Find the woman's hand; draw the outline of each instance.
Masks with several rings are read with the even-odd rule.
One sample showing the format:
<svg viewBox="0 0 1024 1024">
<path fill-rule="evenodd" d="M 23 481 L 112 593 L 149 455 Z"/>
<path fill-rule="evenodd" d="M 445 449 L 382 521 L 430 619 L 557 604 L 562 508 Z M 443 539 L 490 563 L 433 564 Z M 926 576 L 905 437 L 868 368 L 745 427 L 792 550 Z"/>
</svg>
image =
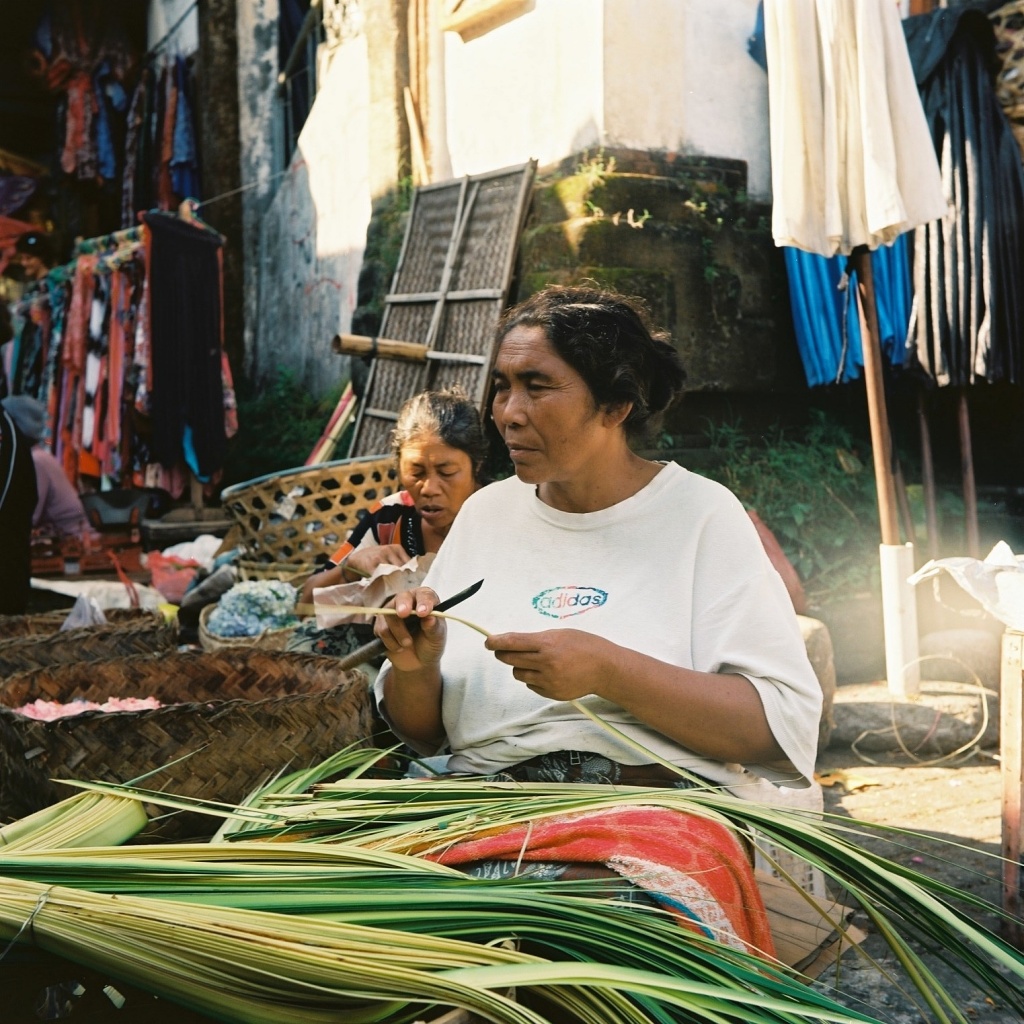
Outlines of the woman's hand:
<svg viewBox="0 0 1024 1024">
<path fill-rule="evenodd" d="M 313 590 L 317 588 L 324 588 L 344 582 L 341 566 L 334 566 L 312 575 L 307 579 L 303 586 L 299 603 L 309 605 L 313 603 Z"/>
<path fill-rule="evenodd" d="M 370 576 L 379 565 L 388 564 L 401 567 L 409 561 L 411 556 L 398 544 L 389 544 L 385 545 L 375 545 L 355 549 L 343 560 L 342 569 L 347 572 L 347 579 Z"/>
<path fill-rule="evenodd" d="M 613 666 L 615 654 L 620 648 L 592 634 L 572 629 L 559 629 L 532 633 L 494 634 L 485 641 L 485 646 L 496 653 L 497 660 L 513 667 L 513 676 L 539 695 L 551 700 L 567 701 L 598 692 L 602 679 Z"/>
<path fill-rule="evenodd" d="M 445 647 L 446 639 L 446 625 L 443 619 L 429 614 L 439 602 L 437 594 L 429 588 L 422 587 L 411 591 L 403 591 L 394 598 L 393 606 L 398 616 L 377 616 L 374 626 L 374 633 L 383 643 L 392 666 L 397 672 L 412 673 L 436 671 Z"/>
</svg>

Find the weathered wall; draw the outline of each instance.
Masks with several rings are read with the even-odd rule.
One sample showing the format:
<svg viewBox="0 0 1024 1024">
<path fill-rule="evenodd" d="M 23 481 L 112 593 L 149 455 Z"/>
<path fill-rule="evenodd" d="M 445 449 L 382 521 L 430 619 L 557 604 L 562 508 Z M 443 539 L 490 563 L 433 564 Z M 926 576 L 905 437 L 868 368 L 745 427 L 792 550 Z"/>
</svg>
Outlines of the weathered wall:
<svg viewBox="0 0 1024 1024">
<path fill-rule="evenodd" d="M 186 56 L 193 53 L 199 48 L 199 19 L 192 0 L 150 0 L 147 12 L 147 31 L 148 45 L 152 47 L 165 36 L 176 25 L 173 35 L 168 41 L 171 45 L 170 52 L 178 52 Z"/>
<path fill-rule="evenodd" d="M 245 190 L 242 194 L 243 340 L 246 364 L 250 368 L 255 349 L 260 271 L 263 254 L 260 241 L 261 227 L 276 179 L 275 141 L 276 137 L 275 96 L 278 59 L 278 0 L 243 0 L 237 4 L 238 92 L 239 98 L 240 177 Z M 266 254 L 273 260 L 273 251 Z"/>
<path fill-rule="evenodd" d="M 361 36 L 342 45 L 335 54 L 308 119 L 302 131 L 288 173 L 282 177 L 261 225 L 264 258 L 259 281 L 258 313 L 250 364 L 258 377 L 276 368 L 288 369 L 316 395 L 329 390 L 347 371 L 347 362 L 330 351 L 330 341 L 337 332 L 350 330 L 371 207 L 371 114 L 369 62 L 366 36 Z"/>
<path fill-rule="evenodd" d="M 669 330 L 687 368 L 689 392 L 742 394 L 805 393 L 806 387 L 792 334 L 785 273 L 781 253 L 772 243 L 767 207 L 747 201 L 744 164 L 738 161 L 656 156 L 640 151 L 609 149 L 600 161 L 575 156 L 540 176 L 519 253 L 519 299 L 551 283 L 571 283 L 586 279 L 646 299 L 656 322 Z"/>
<path fill-rule="evenodd" d="M 613 146 L 744 160 L 748 167 L 748 187 L 753 198 L 766 200 L 771 192 L 768 156 L 766 76 L 747 53 L 746 43 L 754 24 L 758 0 L 642 0 L 537 0 L 532 9 L 467 42 L 454 33 L 445 34 L 445 71 L 447 102 L 447 144 L 454 174 L 476 173 L 537 157 L 542 167 L 588 147 Z"/>
<path fill-rule="evenodd" d="M 202 216 L 226 237 L 223 259 L 225 348 L 235 372 L 241 372 L 244 360 L 243 335 L 243 245 L 242 194 L 236 191 L 240 185 L 240 153 L 236 23 L 236 0 L 200 0 L 198 11 L 200 25 L 197 73 L 199 85 L 198 122 L 201 155 L 202 199 L 214 201 L 202 208 Z"/>
</svg>

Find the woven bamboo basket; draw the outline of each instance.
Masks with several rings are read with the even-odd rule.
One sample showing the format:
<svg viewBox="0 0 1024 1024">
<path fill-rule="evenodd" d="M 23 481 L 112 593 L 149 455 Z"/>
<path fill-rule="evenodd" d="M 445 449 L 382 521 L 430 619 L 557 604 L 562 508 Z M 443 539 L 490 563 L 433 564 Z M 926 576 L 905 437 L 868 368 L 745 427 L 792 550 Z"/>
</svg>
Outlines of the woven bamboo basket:
<svg viewBox="0 0 1024 1024">
<path fill-rule="evenodd" d="M 177 643 L 177 627 L 175 622 L 167 622 L 159 612 L 147 612 L 141 615 L 113 617 L 106 624 L 59 631 L 59 622 L 51 631 L 0 639 L 0 680 L 15 673 L 55 665 L 70 664 L 153 653 L 173 649 Z"/>
<path fill-rule="evenodd" d="M 0 615 L 0 640 L 36 635 L 58 633 L 71 608 L 23 615 Z M 108 623 L 120 625 L 153 620 L 159 613 L 151 609 L 134 608 L 104 609 L 104 615 Z"/>
<path fill-rule="evenodd" d="M 241 557 L 236 564 L 239 580 L 243 581 L 266 580 L 278 580 L 300 586 L 311 575 L 319 570 L 320 566 L 301 562 L 290 563 L 274 562 L 262 562 Z"/>
<path fill-rule="evenodd" d="M 320 555 L 330 555 L 340 547 L 363 513 L 384 497 L 398 490 L 397 469 L 393 455 L 382 455 L 363 458 L 342 460 L 283 471 L 227 488 L 221 494 L 222 502 L 239 526 L 248 559 L 253 562 L 315 565 Z"/>
<path fill-rule="evenodd" d="M 16 819 L 71 794 L 54 779 L 128 781 L 155 772 L 140 785 L 183 795 L 237 804 L 276 771 L 308 768 L 348 744 L 369 739 L 373 730 L 368 684 L 362 672 L 340 672 L 334 658 L 251 649 L 176 653 L 55 667 L 12 676 L 0 691 L 0 820 Z M 88 712 L 50 722 L 32 720 L 11 710 L 37 699 L 67 702 L 77 697 L 102 702 L 112 697 L 157 697 L 166 707 L 132 712 Z M 217 826 L 217 819 L 189 812 L 153 821 L 144 835 L 171 838 L 210 835 Z"/>
<path fill-rule="evenodd" d="M 217 605 L 213 604 L 205 606 L 200 613 L 198 631 L 200 645 L 204 651 L 235 650 L 257 647 L 266 650 L 284 650 L 288 640 L 294 632 L 294 626 L 276 629 L 265 630 L 258 635 L 238 637 L 224 637 L 210 631 L 208 624 L 208 619 Z"/>
</svg>

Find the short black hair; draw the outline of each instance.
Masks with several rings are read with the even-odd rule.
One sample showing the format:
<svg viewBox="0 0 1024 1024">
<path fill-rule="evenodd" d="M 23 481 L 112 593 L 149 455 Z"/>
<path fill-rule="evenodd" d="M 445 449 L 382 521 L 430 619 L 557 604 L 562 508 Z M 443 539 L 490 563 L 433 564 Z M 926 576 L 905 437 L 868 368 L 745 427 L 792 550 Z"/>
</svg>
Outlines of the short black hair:
<svg viewBox="0 0 1024 1024">
<path fill-rule="evenodd" d="M 442 390 L 420 392 L 407 401 L 400 409 L 397 422 L 391 436 L 392 450 L 398 460 L 405 445 L 425 435 L 433 434 L 444 444 L 464 452 L 470 457 L 474 479 L 479 484 L 486 482 L 484 466 L 489 452 L 488 442 L 484 434 L 478 410 L 461 387 L 453 386 Z"/>
<path fill-rule="evenodd" d="M 623 425 L 631 437 L 647 435 L 681 395 L 687 374 L 668 334 L 652 326 L 643 300 L 588 286 L 552 286 L 531 296 L 506 312 L 499 324 L 496 336 L 498 346 L 514 327 L 539 327 L 562 359 L 582 376 L 599 408 L 629 403 L 633 405 Z"/>
</svg>

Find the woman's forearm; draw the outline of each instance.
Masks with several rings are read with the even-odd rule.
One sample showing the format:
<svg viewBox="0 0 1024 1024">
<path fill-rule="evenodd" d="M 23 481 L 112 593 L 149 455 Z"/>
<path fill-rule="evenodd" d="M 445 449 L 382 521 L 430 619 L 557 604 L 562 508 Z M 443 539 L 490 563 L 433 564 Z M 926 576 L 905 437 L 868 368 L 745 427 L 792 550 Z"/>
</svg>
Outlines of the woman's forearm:
<svg viewBox="0 0 1024 1024">
<path fill-rule="evenodd" d="M 696 753 L 728 763 L 759 763 L 785 760 L 786 756 L 773 735 L 757 690 L 748 679 L 738 674 L 706 673 L 677 667 L 628 649 L 620 648 L 595 693 L 622 707 L 641 721 Z"/>
<path fill-rule="evenodd" d="M 390 665 L 384 678 L 383 687 L 383 702 L 388 718 L 396 732 L 408 740 L 436 748 L 444 741 L 445 733 L 441 713 L 442 682 L 439 668 L 435 665 L 412 671 L 401 671 Z"/>
</svg>

